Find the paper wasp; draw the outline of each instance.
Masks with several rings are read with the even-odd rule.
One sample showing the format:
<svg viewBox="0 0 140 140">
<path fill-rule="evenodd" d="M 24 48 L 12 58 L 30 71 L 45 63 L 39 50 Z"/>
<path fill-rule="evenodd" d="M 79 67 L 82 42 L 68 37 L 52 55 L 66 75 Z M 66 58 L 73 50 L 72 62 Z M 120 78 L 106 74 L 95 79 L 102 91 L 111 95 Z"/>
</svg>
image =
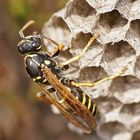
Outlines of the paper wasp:
<svg viewBox="0 0 140 140">
<path fill-rule="evenodd" d="M 20 35 L 22 39 L 23 40 L 19 42 L 18 47 L 18 51 L 22 54 L 26 54 L 25 58 L 24 60 L 26 69 L 29 76 L 41 87 L 42 91 L 36 95 L 40 99 L 50 103 L 56 106 L 59 111 L 72 123 L 76 126 L 80 128 L 83 132 L 88 133 L 95 129 L 96 125 L 96 121 L 95 118 L 97 109 L 96 105 L 92 99 L 83 91 L 81 90 L 80 86 L 86 86 L 93 87 L 107 80 L 109 80 L 113 79 L 118 76 L 119 76 L 124 72 L 124 68 L 120 71 L 109 77 L 107 77 L 96 82 L 82 83 L 77 83 L 76 81 L 68 79 L 64 77 L 63 78 L 62 72 L 69 64 L 75 61 L 80 59 L 84 54 L 86 51 L 96 39 L 99 35 L 100 34 L 96 34 L 92 36 L 87 44 L 81 53 L 81 54 L 70 59 L 69 60 L 58 65 L 55 59 L 55 57 L 57 57 L 64 46 L 63 44 L 58 44 L 54 41 L 51 39 L 40 34 L 34 33 L 33 35 L 25 36 L 23 32 L 29 26 L 34 23 L 33 19 L 25 24 L 19 32 Z M 41 51 L 42 46 L 44 37 L 46 39 L 56 46 L 56 50 L 51 54 Z"/>
</svg>

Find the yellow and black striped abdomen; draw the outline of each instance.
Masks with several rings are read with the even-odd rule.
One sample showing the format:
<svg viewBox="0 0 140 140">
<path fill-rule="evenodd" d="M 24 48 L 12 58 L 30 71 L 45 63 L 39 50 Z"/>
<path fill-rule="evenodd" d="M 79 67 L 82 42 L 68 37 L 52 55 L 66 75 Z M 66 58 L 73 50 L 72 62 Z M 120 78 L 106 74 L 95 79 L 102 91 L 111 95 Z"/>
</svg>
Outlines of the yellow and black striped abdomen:
<svg viewBox="0 0 140 140">
<path fill-rule="evenodd" d="M 80 98 L 79 99 L 79 100 L 82 104 L 86 106 L 87 108 L 92 114 L 94 117 L 96 115 L 96 111 L 97 111 L 96 105 L 91 98 L 87 95 L 86 94 L 84 91 L 80 96 L 82 97 Z"/>
<path fill-rule="evenodd" d="M 72 92 L 75 97 L 84 105 L 85 105 L 88 110 L 90 111 L 93 116 L 95 116 L 97 111 L 97 106 L 96 105 L 90 97 L 84 92 L 79 88 L 74 88 L 76 89 L 72 89 Z"/>
</svg>

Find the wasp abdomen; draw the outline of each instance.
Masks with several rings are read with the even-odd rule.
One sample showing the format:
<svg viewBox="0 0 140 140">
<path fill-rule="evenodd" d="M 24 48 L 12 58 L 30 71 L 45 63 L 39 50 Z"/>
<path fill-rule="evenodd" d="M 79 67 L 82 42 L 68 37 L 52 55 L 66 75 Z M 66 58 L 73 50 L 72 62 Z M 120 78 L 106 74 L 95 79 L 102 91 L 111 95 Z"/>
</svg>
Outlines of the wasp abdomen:
<svg viewBox="0 0 140 140">
<path fill-rule="evenodd" d="M 84 92 L 83 91 L 83 90 L 78 87 L 72 86 L 71 85 L 71 81 L 74 81 L 72 80 L 64 78 L 66 77 L 62 77 L 58 80 L 60 80 L 62 84 L 66 85 L 68 88 L 69 86 L 69 88 L 71 92 L 82 104 L 86 106 L 86 108 L 90 111 L 93 116 L 97 115 L 96 114 L 97 109 L 96 105 L 90 97 Z"/>
<path fill-rule="evenodd" d="M 87 95 L 85 95 L 87 94 L 80 89 L 81 88 L 76 87 L 71 89 L 73 90 L 71 91 L 76 98 L 84 105 L 85 105 L 88 110 L 90 111 L 93 116 L 97 115 L 96 114 L 97 109 L 96 105 L 91 98 Z"/>
<path fill-rule="evenodd" d="M 78 98 L 81 103 L 86 106 L 89 111 L 90 111 L 93 116 L 97 115 L 96 114 L 96 109 L 97 111 L 96 105 L 90 97 L 85 94 L 87 93 L 82 92 L 84 93 L 78 95 L 81 97 Z"/>
</svg>

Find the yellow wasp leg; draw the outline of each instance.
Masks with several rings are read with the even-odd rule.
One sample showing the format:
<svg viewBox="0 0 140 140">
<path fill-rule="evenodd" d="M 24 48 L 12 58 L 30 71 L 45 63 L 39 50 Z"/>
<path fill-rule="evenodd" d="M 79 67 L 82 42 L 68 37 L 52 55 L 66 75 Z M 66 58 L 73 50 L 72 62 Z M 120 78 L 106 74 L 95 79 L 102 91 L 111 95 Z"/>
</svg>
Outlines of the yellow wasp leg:
<svg viewBox="0 0 140 140">
<path fill-rule="evenodd" d="M 74 81 L 72 81 L 71 84 L 73 86 L 80 87 L 81 86 L 85 86 L 92 87 L 96 84 L 93 82 L 86 82 L 78 83 Z"/>
<path fill-rule="evenodd" d="M 91 45 L 93 41 L 94 43 L 95 39 L 100 35 L 97 33 L 96 34 L 92 36 L 87 44 L 83 50 L 80 54 L 75 56 L 67 61 L 60 64 L 60 67 L 62 67 L 69 64 L 74 62 L 75 61 L 79 60 L 84 54 Z"/>
<path fill-rule="evenodd" d="M 58 45 L 52 53 L 50 54 L 52 58 L 55 54 L 56 54 L 60 52 L 61 52 L 64 47 L 64 44 L 61 43 L 59 44 Z"/>
<path fill-rule="evenodd" d="M 64 49 L 64 44 L 60 43 L 59 44 L 57 43 L 53 40 L 47 37 L 42 35 L 42 37 L 54 44 L 56 47 L 54 51 L 50 54 L 49 53 L 50 57 L 54 57 L 53 56 L 61 51 L 62 51 L 63 47 Z"/>
<path fill-rule="evenodd" d="M 112 80 L 117 77 L 120 76 L 128 69 L 127 66 L 124 66 L 122 69 L 115 73 L 111 76 L 106 77 L 96 82 L 95 81 L 95 86 L 106 81 L 111 80 Z"/>
<path fill-rule="evenodd" d="M 117 77 L 123 74 L 127 69 L 126 65 L 125 67 L 122 68 L 122 69 L 111 76 L 106 77 L 96 82 L 87 82 L 83 83 L 85 82 L 81 83 L 78 83 L 74 81 L 71 81 L 71 85 L 74 86 L 79 87 L 80 86 L 84 86 L 93 87 L 102 83 L 109 80 L 112 80 Z"/>
</svg>

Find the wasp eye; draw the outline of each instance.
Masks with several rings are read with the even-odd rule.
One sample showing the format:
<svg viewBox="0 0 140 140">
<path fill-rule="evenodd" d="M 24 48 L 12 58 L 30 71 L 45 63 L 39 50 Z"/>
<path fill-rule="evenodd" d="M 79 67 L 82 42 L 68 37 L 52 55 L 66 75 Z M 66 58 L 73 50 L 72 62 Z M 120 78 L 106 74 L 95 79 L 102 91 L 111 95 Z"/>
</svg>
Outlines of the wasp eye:
<svg viewBox="0 0 140 140">
<path fill-rule="evenodd" d="M 33 40 L 32 39 L 32 44 L 31 45 L 34 50 L 35 52 L 35 50 L 39 50 L 41 45 L 41 41 L 40 38 L 32 38 Z"/>
<path fill-rule="evenodd" d="M 18 45 L 18 51 L 22 54 L 24 54 L 30 52 L 30 43 L 28 42 L 24 42 Z"/>
<path fill-rule="evenodd" d="M 40 47 L 41 44 L 39 43 L 41 42 L 35 41 L 32 43 L 32 47 L 36 48 Z"/>
</svg>

